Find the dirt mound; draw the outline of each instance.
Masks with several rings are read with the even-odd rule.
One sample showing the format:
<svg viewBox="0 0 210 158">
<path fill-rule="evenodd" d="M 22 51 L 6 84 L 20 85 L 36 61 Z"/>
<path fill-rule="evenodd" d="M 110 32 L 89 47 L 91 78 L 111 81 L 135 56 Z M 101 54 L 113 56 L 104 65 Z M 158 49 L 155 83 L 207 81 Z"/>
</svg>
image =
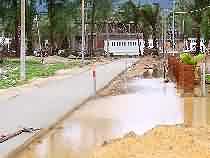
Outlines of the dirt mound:
<svg viewBox="0 0 210 158">
<path fill-rule="evenodd" d="M 179 126 L 163 126 L 154 129 L 142 136 L 139 136 L 132 132 L 124 137 L 123 138 L 114 140 L 101 147 L 98 147 L 93 153 L 90 158 L 210 158 L 210 128 L 190 128 Z"/>
</svg>

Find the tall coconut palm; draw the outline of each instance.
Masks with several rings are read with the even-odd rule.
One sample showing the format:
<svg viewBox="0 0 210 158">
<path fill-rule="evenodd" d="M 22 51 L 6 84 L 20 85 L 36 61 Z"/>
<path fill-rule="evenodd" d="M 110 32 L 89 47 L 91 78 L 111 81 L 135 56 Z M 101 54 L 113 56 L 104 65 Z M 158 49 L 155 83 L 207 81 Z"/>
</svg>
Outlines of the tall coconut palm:
<svg viewBox="0 0 210 158">
<path fill-rule="evenodd" d="M 12 43 L 14 46 L 16 50 L 16 56 L 19 56 L 20 54 L 20 0 L 0 0 L 1 7 L 0 8 L 0 18 L 2 18 L 4 29 L 4 31 L 6 35 L 11 37 L 15 37 Z M 37 0 L 27 0 L 26 3 L 26 31 L 28 42 L 28 47 L 30 51 L 30 54 L 32 54 L 32 28 L 33 20 L 35 13 L 35 5 Z"/>
<path fill-rule="evenodd" d="M 121 6 L 120 11 L 118 17 L 121 22 L 127 24 L 132 22 L 134 24 L 135 28 L 135 32 L 137 35 L 139 50 L 139 54 L 141 51 L 140 46 L 141 48 L 141 46 L 139 33 L 143 30 L 144 30 L 143 32 L 145 41 L 149 41 L 148 40 L 148 35 L 146 31 L 146 29 L 142 28 L 145 26 L 142 20 L 140 12 L 139 7 L 134 4 L 133 1 L 130 0 L 126 2 Z M 145 42 L 147 43 L 149 42 Z"/>
<path fill-rule="evenodd" d="M 202 19 L 201 26 L 201 31 L 205 41 L 205 45 L 207 48 L 209 43 L 210 37 L 210 19 L 209 21 L 210 15 L 210 9 L 207 9 L 204 13 L 204 15 Z"/>
<path fill-rule="evenodd" d="M 200 40 L 201 36 L 200 31 L 202 20 L 204 13 L 203 11 L 196 11 L 191 14 L 191 15 L 193 19 L 196 24 L 195 29 L 196 29 L 195 33 L 196 37 L 196 52 L 197 54 L 200 53 Z M 203 8 L 204 8 L 210 4 L 209 0 L 192 0 L 194 1 L 190 1 L 187 3 L 184 4 L 187 5 L 188 9 L 191 10 L 199 10 Z"/>
<path fill-rule="evenodd" d="M 18 56 L 20 55 L 20 20 L 20 0 L 0 0 L 1 7 L 0 12 L 0 18 L 2 18 L 4 30 L 4 32 L 8 35 L 12 37 L 15 37 L 13 41 L 13 45 L 14 45 L 16 51 L 15 55 Z"/>
<path fill-rule="evenodd" d="M 153 44 L 153 48 L 156 49 L 157 49 L 157 38 L 158 40 L 157 34 L 158 34 L 157 30 L 160 23 L 160 9 L 159 5 L 155 5 L 157 4 L 153 5 L 146 5 L 142 6 L 141 10 L 141 14 L 144 20 L 144 23 L 147 23 L 149 28 L 149 24 L 151 26 L 152 30 Z"/>
<path fill-rule="evenodd" d="M 33 18 L 34 20 L 36 13 L 37 15 L 36 10 L 36 6 L 37 0 L 27 0 L 26 3 L 26 29 L 27 41 L 27 45 L 28 49 L 27 54 L 32 55 L 33 55 L 33 30 L 32 32 L 33 28 L 32 30 L 33 26 Z"/>
</svg>

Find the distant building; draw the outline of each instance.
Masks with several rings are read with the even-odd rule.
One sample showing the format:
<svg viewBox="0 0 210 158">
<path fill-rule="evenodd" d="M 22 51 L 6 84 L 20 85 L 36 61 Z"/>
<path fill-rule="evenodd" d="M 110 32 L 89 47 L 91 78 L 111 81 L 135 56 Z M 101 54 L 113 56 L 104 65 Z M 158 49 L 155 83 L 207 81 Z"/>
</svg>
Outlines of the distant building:
<svg viewBox="0 0 210 158">
<path fill-rule="evenodd" d="M 187 38 L 189 39 L 185 40 L 185 50 L 194 51 L 196 51 L 196 38 Z M 201 40 L 200 44 L 200 48 L 201 52 L 202 52 L 206 51 L 205 42 L 204 38 L 199 39 Z"/>
</svg>

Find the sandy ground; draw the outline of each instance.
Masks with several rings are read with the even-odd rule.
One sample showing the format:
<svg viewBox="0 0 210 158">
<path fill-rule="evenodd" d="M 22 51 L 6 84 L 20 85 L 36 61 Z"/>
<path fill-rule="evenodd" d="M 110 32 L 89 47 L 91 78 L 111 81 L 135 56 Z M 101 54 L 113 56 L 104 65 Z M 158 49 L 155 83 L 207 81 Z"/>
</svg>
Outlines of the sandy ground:
<svg viewBox="0 0 210 158">
<path fill-rule="evenodd" d="M 210 158 L 210 128 L 206 127 L 200 128 L 189 128 L 181 126 L 162 126 L 154 129 L 142 136 L 139 136 L 132 132 L 122 138 L 114 140 L 110 142 L 104 142 L 103 146 L 99 147 L 91 154 L 90 158 L 149 158 Z"/>
<path fill-rule="evenodd" d="M 149 56 L 145 56 L 147 57 L 140 58 L 139 61 L 125 72 L 119 76 L 115 79 L 104 89 L 99 92 L 98 91 L 98 96 L 104 97 L 105 96 L 114 96 L 126 93 L 125 89 L 123 87 L 128 80 L 145 75 L 145 78 L 147 74 L 145 73 L 146 69 L 145 70 L 146 65 L 149 65 L 149 67 L 153 67 L 153 64 L 160 64 L 160 60 L 156 59 L 158 58 L 153 58 Z"/>
</svg>

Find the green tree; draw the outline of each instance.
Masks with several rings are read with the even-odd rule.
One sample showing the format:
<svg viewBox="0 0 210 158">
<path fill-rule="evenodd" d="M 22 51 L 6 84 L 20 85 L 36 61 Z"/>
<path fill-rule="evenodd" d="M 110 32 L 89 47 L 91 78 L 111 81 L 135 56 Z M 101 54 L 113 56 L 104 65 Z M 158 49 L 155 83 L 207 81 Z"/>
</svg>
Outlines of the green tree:
<svg viewBox="0 0 210 158">
<path fill-rule="evenodd" d="M 195 24 L 196 32 L 195 30 L 196 34 L 195 32 L 196 40 L 196 53 L 199 53 L 200 51 L 200 44 L 201 32 L 200 34 L 202 19 L 203 19 L 204 11 L 203 11 L 199 9 L 205 8 L 208 4 L 209 6 L 209 0 L 194 0 L 192 1 L 184 4 L 187 5 L 188 10 L 190 11 L 194 11 L 191 15 L 196 25 Z M 199 10 L 197 11 L 194 10 Z"/>
<path fill-rule="evenodd" d="M 201 31 L 205 41 L 205 46 L 208 47 L 208 45 L 210 38 L 210 18 L 209 20 L 210 16 L 210 9 L 207 9 L 204 14 L 203 19 L 202 17 L 201 27 Z"/>
<path fill-rule="evenodd" d="M 19 39 L 20 33 L 20 0 L 0 0 L 0 17 L 2 20 L 2 25 L 4 29 L 4 33 L 8 36 L 13 38 L 13 42 L 12 42 L 14 47 L 16 51 L 15 55 L 18 56 L 20 55 L 20 37 Z"/>
<path fill-rule="evenodd" d="M 158 29 L 158 28 L 160 24 L 160 6 L 155 4 L 156 5 L 145 5 L 141 7 L 141 14 L 143 18 L 143 23 L 144 21 L 145 25 L 149 25 L 148 24 L 151 26 L 152 30 L 153 44 L 153 48 L 156 49 L 157 49 Z"/>
<path fill-rule="evenodd" d="M 29 55 L 33 55 L 33 21 L 35 17 L 36 13 L 37 15 L 36 11 L 36 7 L 35 9 L 37 1 L 38 0 L 27 0 L 26 3 L 26 28 L 27 44 L 27 54 Z"/>
</svg>

